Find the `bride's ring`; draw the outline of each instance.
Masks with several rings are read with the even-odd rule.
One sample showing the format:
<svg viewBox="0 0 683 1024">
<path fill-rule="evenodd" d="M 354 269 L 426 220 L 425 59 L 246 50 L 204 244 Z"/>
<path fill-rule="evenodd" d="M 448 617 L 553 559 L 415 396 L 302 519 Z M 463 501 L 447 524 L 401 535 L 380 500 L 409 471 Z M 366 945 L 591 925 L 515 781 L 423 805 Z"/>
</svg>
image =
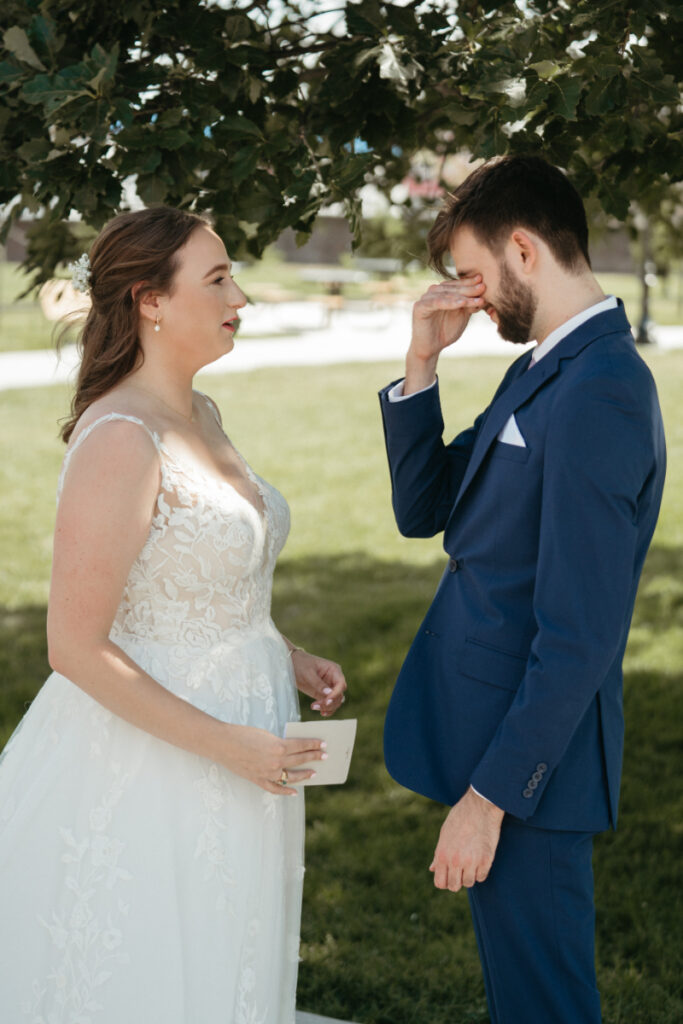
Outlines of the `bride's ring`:
<svg viewBox="0 0 683 1024">
<path fill-rule="evenodd" d="M 277 780 L 279 784 L 283 786 L 287 784 L 289 776 L 287 770 L 283 768 L 281 774 L 280 778 Z"/>
</svg>

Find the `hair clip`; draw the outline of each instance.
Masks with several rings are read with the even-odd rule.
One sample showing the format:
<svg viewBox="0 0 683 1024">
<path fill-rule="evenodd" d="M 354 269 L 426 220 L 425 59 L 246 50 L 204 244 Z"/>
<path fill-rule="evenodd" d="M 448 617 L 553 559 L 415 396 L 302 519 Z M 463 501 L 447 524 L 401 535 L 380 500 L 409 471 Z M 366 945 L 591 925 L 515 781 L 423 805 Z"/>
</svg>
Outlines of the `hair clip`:
<svg viewBox="0 0 683 1024">
<path fill-rule="evenodd" d="M 72 284 L 75 290 L 80 292 L 87 293 L 89 289 L 89 285 L 91 274 L 91 266 L 88 254 L 84 252 L 78 260 L 69 264 L 67 268 L 72 273 Z"/>
</svg>

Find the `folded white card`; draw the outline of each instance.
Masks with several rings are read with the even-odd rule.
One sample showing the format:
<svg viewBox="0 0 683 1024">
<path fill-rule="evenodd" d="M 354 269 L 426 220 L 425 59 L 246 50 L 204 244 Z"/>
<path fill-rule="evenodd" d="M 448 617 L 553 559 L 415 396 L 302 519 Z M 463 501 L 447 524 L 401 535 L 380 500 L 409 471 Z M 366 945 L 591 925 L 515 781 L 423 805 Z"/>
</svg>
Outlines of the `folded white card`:
<svg viewBox="0 0 683 1024">
<path fill-rule="evenodd" d="M 300 770 L 313 769 L 316 773 L 315 777 L 306 779 L 296 785 L 313 785 L 342 784 L 347 780 L 355 738 L 357 723 L 356 718 L 342 720 L 322 720 L 306 722 L 288 722 L 285 727 L 285 738 L 320 739 L 327 743 L 326 752 L 328 756 L 324 761 L 317 760 L 296 767 Z"/>
</svg>

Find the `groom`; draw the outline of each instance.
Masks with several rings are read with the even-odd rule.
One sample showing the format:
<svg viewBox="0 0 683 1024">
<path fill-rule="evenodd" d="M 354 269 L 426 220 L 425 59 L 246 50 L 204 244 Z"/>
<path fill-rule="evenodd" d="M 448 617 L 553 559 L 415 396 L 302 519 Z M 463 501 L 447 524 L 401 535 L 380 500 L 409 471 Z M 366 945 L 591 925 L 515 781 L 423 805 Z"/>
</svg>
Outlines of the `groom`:
<svg viewBox="0 0 683 1024">
<path fill-rule="evenodd" d="M 440 585 L 404 663 L 388 709 L 385 730 L 386 765 L 398 783 L 449 806 L 431 866 L 438 889 L 467 887 L 493 1024 L 596 1024 L 601 1018 L 594 964 L 593 835 L 616 823 L 623 741 L 622 662 L 640 572 L 655 527 L 664 481 L 666 447 L 653 377 L 637 353 L 621 301 L 604 295 L 590 268 L 583 202 L 562 172 L 536 157 L 508 157 L 482 165 L 450 197 L 428 236 L 432 264 L 444 277 L 415 304 L 405 378 L 380 392 L 396 520 L 404 536 L 443 535 L 448 561 Z M 502 337 L 516 343 L 537 342 L 511 365 L 487 409 L 449 444 L 444 444 L 436 369 L 441 351 L 458 340 L 476 309 L 489 313 Z M 450 253 L 457 276 L 449 276 L 443 264 Z"/>
</svg>

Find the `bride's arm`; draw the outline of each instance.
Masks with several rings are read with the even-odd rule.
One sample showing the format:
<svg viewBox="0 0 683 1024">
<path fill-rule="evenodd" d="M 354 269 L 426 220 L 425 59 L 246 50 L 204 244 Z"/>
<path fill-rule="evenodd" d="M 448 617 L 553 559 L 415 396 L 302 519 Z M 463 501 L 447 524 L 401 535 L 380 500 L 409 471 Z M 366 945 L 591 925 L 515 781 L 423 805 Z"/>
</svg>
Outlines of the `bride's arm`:
<svg viewBox="0 0 683 1024">
<path fill-rule="evenodd" d="M 98 427 L 74 452 L 67 471 L 57 513 L 48 617 L 48 657 L 52 668 L 69 679 L 105 707 L 128 722 L 169 743 L 222 764 L 265 789 L 279 794 L 297 791 L 275 784 L 285 767 L 292 782 L 311 776 L 309 771 L 294 771 L 297 765 L 322 757 L 319 741 L 283 740 L 264 730 L 223 723 L 171 693 L 138 666 L 125 652 L 108 638 L 129 572 L 147 537 L 159 486 L 158 455 L 150 439 L 136 425 L 126 421 L 113 421 Z"/>
</svg>

